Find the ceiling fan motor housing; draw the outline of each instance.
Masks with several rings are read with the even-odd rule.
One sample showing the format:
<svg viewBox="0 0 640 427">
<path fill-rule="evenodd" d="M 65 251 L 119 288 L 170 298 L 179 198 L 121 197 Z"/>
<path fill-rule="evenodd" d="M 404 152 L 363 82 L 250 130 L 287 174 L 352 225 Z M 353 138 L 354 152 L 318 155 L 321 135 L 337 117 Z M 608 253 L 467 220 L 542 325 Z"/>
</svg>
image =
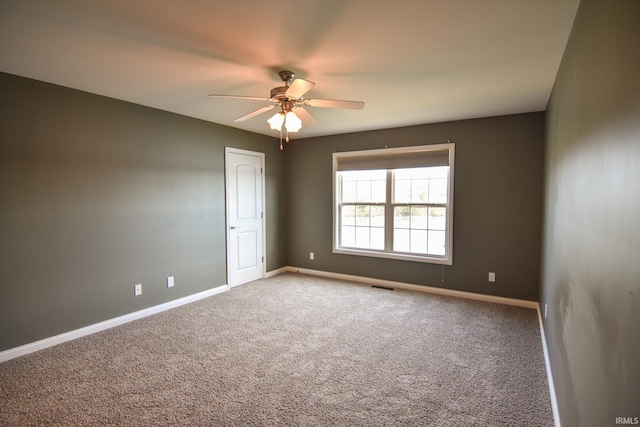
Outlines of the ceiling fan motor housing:
<svg viewBox="0 0 640 427">
<path fill-rule="evenodd" d="M 287 86 L 280 86 L 282 87 L 278 87 L 271 89 L 270 95 L 271 93 L 271 98 L 277 100 L 281 100 L 286 99 L 286 95 L 285 94 L 289 87 Z"/>
<path fill-rule="evenodd" d="M 271 90 L 271 98 L 280 102 L 284 101 L 288 101 L 288 97 L 286 95 L 287 90 L 289 89 L 289 85 L 296 75 L 292 71 L 285 70 L 278 72 L 278 74 L 282 81 L 285 82 L 285 86 L 276 87 Z"/>
</svg>

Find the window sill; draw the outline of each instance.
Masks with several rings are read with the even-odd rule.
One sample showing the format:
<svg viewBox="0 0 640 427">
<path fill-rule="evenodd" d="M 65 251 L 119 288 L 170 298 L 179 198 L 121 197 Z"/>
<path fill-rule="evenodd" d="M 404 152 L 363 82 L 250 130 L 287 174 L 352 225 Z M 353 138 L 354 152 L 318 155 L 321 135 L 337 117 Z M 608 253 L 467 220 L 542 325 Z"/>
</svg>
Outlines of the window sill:
<svg viewBox="0 0 640 427">
<path fill-rule="evenodd" d="M 394 253 L 361 249 L 341 248 L 334 248 L 333 253 L 339 254 L 360 256 L 380 258 L 407 261 L 436 264 L 447 265 L 452 265 L 452 259 L 445 257 L 412 255 L 404 253 Z"/>
</svg>

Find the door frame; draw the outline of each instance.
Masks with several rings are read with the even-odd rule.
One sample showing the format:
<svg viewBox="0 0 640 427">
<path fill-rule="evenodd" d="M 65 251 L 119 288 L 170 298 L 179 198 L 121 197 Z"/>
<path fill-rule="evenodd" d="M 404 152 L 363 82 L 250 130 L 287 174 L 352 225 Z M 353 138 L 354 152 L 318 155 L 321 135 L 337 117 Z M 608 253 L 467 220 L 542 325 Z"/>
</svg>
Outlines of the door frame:
<svg viewBox="0 0 640 427">
<path fill-rule="evenodd" d="M 260 157 L 261 161 L 261 192 L 262 216 L 261 220 L 262 224 L 262 255 L 263 259 L 262 266 L 262 278 L 266 277 L 266 264 L 267 260 L 266 249 L 266 201 L 265 192 L 266 188 L 265 177 L 265 153 L 225 146 L 224 181 L 225 179 L 225 229 L 226 251 L 226 276 L 227 286 L 232 287 L 229 283 L 230 261 L 230 220 L 229 201 L 228 160 L 229 154 L 239 154 Z"/>
</svg>

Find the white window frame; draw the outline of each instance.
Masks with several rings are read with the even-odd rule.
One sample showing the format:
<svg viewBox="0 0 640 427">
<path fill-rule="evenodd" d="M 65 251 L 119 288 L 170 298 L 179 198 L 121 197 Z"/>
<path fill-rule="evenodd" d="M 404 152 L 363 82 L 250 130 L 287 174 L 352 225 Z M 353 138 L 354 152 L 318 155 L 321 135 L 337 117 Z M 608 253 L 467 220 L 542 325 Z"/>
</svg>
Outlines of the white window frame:
<svg viewBox="0 0 640 427">
<path fill-rule="evenodd" d="M 453 265 L 453 211 L 454 189 L 454 168 L 455 148 L 454 143 L 438 144 L 355 151 L 333 153 L 333 253 L 382 258 L 448 265 Z M 365 157 L 370 158 L 374 157 L 384 161 L 385 156 L 389 157 L 400 154 L 414 154 L 447 150 L 449 157 L 448 194 L 446 206 L 447 212 L 445 238 L 445 254 L 441 256 L 433 255 L 412 254 L 403 252 L 394 252 L 387 243 L 385 250 L 374 250 L 368 249 L 340 247 L 340 232 L 341 228 L 340 219 L 341 187 L 338 175 L 339 159 Z M 385 205 L 394 206 L 391 193 L 387 191 L 387 199 Z M 385 232 L 388 235 L 394 231 L 387 228 Z M 388 179 L 392 174 L 388 173 Z M 388 183 L 388 188 L 392 186 Z"/>
</svg>

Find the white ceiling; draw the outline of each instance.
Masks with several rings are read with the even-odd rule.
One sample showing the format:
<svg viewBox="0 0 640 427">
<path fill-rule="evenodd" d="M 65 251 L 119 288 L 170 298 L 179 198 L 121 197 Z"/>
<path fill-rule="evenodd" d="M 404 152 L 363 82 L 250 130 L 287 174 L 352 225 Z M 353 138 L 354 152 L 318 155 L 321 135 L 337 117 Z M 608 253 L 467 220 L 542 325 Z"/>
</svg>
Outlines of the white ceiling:
<svg viewBox="0 0 640 427">
<path fill-rule="evenodd" d="M 290 68 L 297 76 L 317 83 L 306 97 L 365 101 L 366 107 L 363 111 L 307 108 L 320 123 L 302 128 L 297 138 L 543 110 L 545 109 L 580 0 L 285 0 L 275 1 L 163 0 L 0 0 L 0 71 L 15 74 L 263 134 L 279 136 L 267 126 L 268 113 L 240 123 L 232 120 L 265 105 L 259 101 L 207 98 L 210 93 L 268 97 L 271 88 L 283 85 L 275 72 Z"/>
</svg>

